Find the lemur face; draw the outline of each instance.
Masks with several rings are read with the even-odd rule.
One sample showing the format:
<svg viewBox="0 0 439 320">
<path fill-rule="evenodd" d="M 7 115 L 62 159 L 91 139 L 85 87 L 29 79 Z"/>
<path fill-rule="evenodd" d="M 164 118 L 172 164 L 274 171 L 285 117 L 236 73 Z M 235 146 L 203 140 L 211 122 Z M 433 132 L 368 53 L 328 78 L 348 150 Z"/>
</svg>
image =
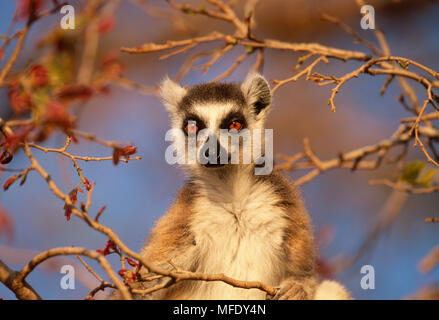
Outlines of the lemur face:
<svg viewBox="0 0 439 320">
<path fill-rule="evenodd" d="M 191 87 L 182 87 L 168 78 L 164 80 L 161 86 L 161 93 L 164 104 L 170 113 L 173 129 L 180 130 L 183 134 L 176 136 L 177 142 L 184 144 L 186 149 L 192 145 L 196 150 L 195 161 L 190 161 L 190 153 L 186 154 L 185 163 L 195 167 L 206 169 L 221 168 L 231 164 L 242 163 L 245 153 L 251 153 L 252 144 L 243 143 L 244 139 L 250 138 L 251 142 L 252 132 L 256 129 L 263 129 L 265 119 L 271 103 L 271 95 L 268 83 L 262 76 L 252 72 L 240 86 L 232 83 L 216 83 L 216 82 L 201 84 Z"/>
</svg>

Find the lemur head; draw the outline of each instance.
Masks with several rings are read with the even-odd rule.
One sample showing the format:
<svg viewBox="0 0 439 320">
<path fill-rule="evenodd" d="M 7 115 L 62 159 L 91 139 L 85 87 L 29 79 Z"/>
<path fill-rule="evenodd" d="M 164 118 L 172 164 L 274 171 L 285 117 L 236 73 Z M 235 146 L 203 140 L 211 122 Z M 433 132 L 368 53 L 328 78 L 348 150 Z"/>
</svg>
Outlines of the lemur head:
<svg viewBox="0 0 439 320">
<path fill-rule="evenodd" d="M 243 146 L 244 137 L 251 137 L 255 129 L 263 130 L 265 120 L 271 104 L 271 94 L 269 86 L 264 77 L 254 72 L 249 74 L 241 85 L 230 83 L 222 83 L 214 82 L 201 84 L 190 87 L 183 87 L 167 78 L 161 83 L 161 94 L 163 102 L 170 114 L 173 129 L 181 133 L 174 141 L 183 145 L 188 151 L 188 146 L 192 145 L 196 151 L 196 158 L 192 162 L 187 158 L 191 156 L 186 153 L 184 163 L 198 170 L 224 169 L 230 165 L 234 157 L 233 153 L 239 148 L 238 155 L 241 164 L 246 152 L 251 154 L 253 139 L 250 138 L 250 145 Z M 226 132 L 230 135 L 225 140 L 222 134 Z M 254 157 L 249 163 L 254 165 Z M 239 142 L 234 145 L 231 141 Z M 235 141 L 232 137 L 238 137 Z"/>
</svg>

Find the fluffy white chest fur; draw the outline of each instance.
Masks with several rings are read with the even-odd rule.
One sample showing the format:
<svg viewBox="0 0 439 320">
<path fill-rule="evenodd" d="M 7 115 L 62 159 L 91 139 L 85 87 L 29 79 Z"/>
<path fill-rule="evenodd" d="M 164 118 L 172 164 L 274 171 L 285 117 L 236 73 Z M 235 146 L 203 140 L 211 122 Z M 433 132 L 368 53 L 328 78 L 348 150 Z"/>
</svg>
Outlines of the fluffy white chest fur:
<svg viewBox="0 0 439 320">
<path fill-rule="evenodd" d="M 273 285 L 278 285 L 286 270 L 280 270 L 281 262 L 283 234 L 286 224 L 283 210 L 276 205 L 278 199 L 268 183 L 250 181 L 250 178 L 243 177 L 231 186 L 210 183 L 203 189 L 203 194 L 195 201 L 194 210 L 194 217 L 191 227 L 196 243 L 196 248 L 191 258 L 198 260 L 197 271 L 210 274 L 215 273 L 222 273 L 238 280 L 259 281 Z M 196 289 L 191 291 L 189 299 L 265 299 L 265 293 L 256 289 L 248 290 L 235 288 L 220 282 L 199 282 Z"/>
</svg>

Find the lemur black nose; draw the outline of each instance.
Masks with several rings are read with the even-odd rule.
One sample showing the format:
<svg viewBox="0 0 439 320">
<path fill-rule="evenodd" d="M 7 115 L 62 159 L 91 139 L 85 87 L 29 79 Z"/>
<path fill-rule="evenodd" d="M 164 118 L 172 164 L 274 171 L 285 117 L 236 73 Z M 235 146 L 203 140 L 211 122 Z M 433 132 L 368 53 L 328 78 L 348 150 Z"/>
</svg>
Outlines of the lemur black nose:
<svg viewBox="0 0 439 320">
<path fill-rule="evenodd" d="M 220 162 L 221 154 L 223 154 L 223 157 L 227 157 L 227 151 L 223 148 L 219 142 L 217 142 L 217 147 L 216 149 L 217 157 L 216 157 L 218 165 Z M 211 149 L 207 148 L 204 153 L 205 158 L 208 159 L 209 159 L 210 154 L 210 150 Z"/>
<path fill-rule="evenodd" d="M 228 163 L 228 154 L 226 149 L 222 147 L 220 143 L 218 142 L 217 141 L 216 154 L 216 158 L 215 155 L 215 150 L 210 150 L 210 148 L 206 148 L 206 150 L 204 150 L 204 160 L 202 163 L 207 167 L 217 167 L 222 166 L 227 163 Z M 223 163 L 221 163 L 221 158 L 223 158 Z M 207 140 L 206 143 L 208 142 Z"/>
<path fill-rule="evenodd" d="M 210 153 L 209 149 L 206 149 L 204 153 L 205 158 L 208 159 L 209 157 L 209 153 Z"/>
</svg>

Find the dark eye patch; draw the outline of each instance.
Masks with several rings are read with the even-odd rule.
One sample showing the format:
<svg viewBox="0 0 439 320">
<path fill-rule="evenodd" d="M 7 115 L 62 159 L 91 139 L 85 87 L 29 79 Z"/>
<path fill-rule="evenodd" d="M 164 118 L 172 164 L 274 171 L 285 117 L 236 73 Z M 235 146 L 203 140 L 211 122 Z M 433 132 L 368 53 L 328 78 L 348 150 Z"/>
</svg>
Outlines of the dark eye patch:
<svg viewBox="0 0 439 320">
<path fill-rule="evenodd" d="M 198 130 L 202 130 L 202 129 L 206 128 L 206 126 L 204 122 L 201 118 L 194 114 L 188 114 L 185 118 L 184 122 L 183 120 L 182 128 L 186 135 L 188 134 L 187 131 L 187 126 L 190 120 L 191 121 L 195 121 L 196 124 L 198 128 Z"/>
<path fill-rule="evenodd" d="M 236 112 L 232 112 L 227 115 L 221 122 L 220 127 L 222 129 L 229 129 L 229 124 L 233 121 L 237 121 L 241 123 L 242 124 L 242 128 L 246 128 L 247 126 L 244 115 L 241 112 L 237 111 Z"/>
</svg>

